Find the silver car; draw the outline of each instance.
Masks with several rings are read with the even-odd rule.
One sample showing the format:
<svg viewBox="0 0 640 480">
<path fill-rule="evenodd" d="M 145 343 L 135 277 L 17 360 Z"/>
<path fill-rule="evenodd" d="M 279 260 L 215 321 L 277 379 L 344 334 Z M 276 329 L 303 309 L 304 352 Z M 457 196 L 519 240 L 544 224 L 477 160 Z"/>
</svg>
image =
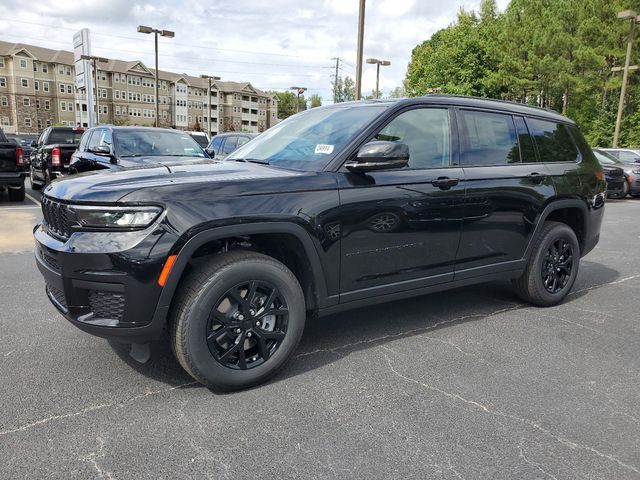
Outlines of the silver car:
<svg viewBox="0 0 640 480">
<path fill-rule="evenodd" d="M 594 148 L 593 151 L 601 164 L 609 164 L 613 163 L 624 170 L 626 179 L 627 191 L 631 196 L 636 197 L 640 196 L 640 162 L 640 154 L 633 149 L 616 149 Z M 623 193 L 622 197 L 626 196 L 626 193 Z"/>
</svg>

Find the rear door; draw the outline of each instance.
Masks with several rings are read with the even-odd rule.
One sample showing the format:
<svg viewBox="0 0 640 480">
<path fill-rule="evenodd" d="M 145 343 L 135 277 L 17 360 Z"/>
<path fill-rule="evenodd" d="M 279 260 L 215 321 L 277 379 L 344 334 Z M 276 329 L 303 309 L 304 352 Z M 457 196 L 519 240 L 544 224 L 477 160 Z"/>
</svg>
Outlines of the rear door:
<svg viewBox="0 0 640 480">
<path fill-rule="evenodd" d="M 497 272 L 518 269 L 534 229 L 537 215 L 542 212 L 546 200 L 555 194 L 554 185 L 544 164 L 538 163 L 532 140 L 523 118 L 506 113 L 466 109 L 459 109 L 457 113 L 461 144 L 461 161 L 467 185 L 463 225 L 459 251 L 456 260 L 456 280 Z"/>
</svg>

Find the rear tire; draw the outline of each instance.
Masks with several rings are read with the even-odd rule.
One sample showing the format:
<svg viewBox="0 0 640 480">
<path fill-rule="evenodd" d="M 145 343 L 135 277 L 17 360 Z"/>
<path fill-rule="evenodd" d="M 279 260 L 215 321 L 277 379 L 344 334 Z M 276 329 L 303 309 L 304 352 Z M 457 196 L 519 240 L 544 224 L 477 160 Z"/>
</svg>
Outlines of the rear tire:
<svg viewBox="0 0 640 480">
<path fill-rule="evenodd" d="M 295 276 L 286 266 L 272 258 L 255 252 L 233 251 L 219 255 L 188 273 L 181 283 L 172 303 L 170 314 L 170 335 L 173 352 L 181 365 L 194 379 L 213 390 L 228 391 L 247 388 L 264 382 L 277 373 L 294 352 L 303 333 L 306 317 L 305 299 L 301 288 Z"/>
<path fill-rule="evenodd" d="M 628 183 L 625 178 L 625 180 L 623 186 L 623 190 L 619 198 L 624 198 L 629 194 L 629 190 L 630 188 Z"/>
<path fill-rule="evenodd" d="M 580 247 L 574 232 L 567 224 L 556 222 L 546 222 L 535 243 L 524 272 L 521 277 L 513 281 L 513 286 L 518 297 L 527 302 L 537 306 L 546 307 L 558 304 L 564 299 L 573 286 L 579 269 L 580 253 Z"/>
<path fill-rule="evenodd" d="M 22 186 L 18 189 L 9 188 L 8 192 L 9 196 L 9 200 L 13 202 L 21 202 L 25 200 L 25 187 L 23 183 Z"/>
</svg>

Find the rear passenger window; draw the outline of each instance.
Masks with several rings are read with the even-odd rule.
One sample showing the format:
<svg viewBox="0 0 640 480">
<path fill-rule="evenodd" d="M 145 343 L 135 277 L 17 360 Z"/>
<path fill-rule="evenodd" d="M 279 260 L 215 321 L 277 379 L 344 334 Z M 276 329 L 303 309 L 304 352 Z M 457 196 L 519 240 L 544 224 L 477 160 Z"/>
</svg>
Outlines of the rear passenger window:
<svg viewBox="0 0 640 480">
<path fill-rule="evenodd" d="M 475 111 L 460 111 L 464 133 L 462 166 L 482 166 L 503 165 L 520 162 L 520 153 L 513 118 L 509 115 Z"/>
<path fill-rule="evenodd" d="M 518 136 L 518 140 L 520 145 L 520 154 L 522 163 L 533 163 L 537 161 L 533 142 L 528 130 L 525 122 L 522 117 L 515 117 L 514 119 Z"/>
<path fill-rule="evenodd" d="M 238 137 L 237 146 L 236 148 L 238 148 L 243 145 L 247 143 L 250 139 L 246 137 Z"/>
<path fill-rule="evenodd" d="M 235 136 L 228 136 L 223 146 L 222 150 L 222 154 L 228 154 L 232 152 L 236 149 L 237 141 L 237 137 Z"/>
<path fill-rule="evenodd" d="M 579 157 L 579 153 L 575 144 L 565 125 L 543 120 L 535 119 L 527 119 L 527 124 L 536 144 L 541 162 L 576 162 Z"/>
</svg>

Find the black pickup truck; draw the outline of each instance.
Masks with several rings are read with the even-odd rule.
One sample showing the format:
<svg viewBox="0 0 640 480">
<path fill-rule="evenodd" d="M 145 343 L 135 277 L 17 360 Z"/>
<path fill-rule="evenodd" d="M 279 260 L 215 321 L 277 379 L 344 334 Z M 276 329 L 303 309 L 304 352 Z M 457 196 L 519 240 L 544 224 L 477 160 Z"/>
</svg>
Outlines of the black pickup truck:
<svg viewBox="0 0 640 480">
<path fill-rule="evenodd" d="M 30 172 L 30 179 L 31 187 L 35 190 L 39 190 L 55 179 L 69 174 L 69 162 L 79 143 L 84 130 L 70 127 L 48 127 L 32 145 Z"/>
<path fill-rule="evenodd" d="M 25 191 L 24 180 L 26 175 L 24 167 L 24 155 L 23 148 L 8 140 L 3 131 L 0 128 L 0 191 L 8 187 L 9 197 L 10 201 L 23 201 L 25 197 Z"/>
</svg>

